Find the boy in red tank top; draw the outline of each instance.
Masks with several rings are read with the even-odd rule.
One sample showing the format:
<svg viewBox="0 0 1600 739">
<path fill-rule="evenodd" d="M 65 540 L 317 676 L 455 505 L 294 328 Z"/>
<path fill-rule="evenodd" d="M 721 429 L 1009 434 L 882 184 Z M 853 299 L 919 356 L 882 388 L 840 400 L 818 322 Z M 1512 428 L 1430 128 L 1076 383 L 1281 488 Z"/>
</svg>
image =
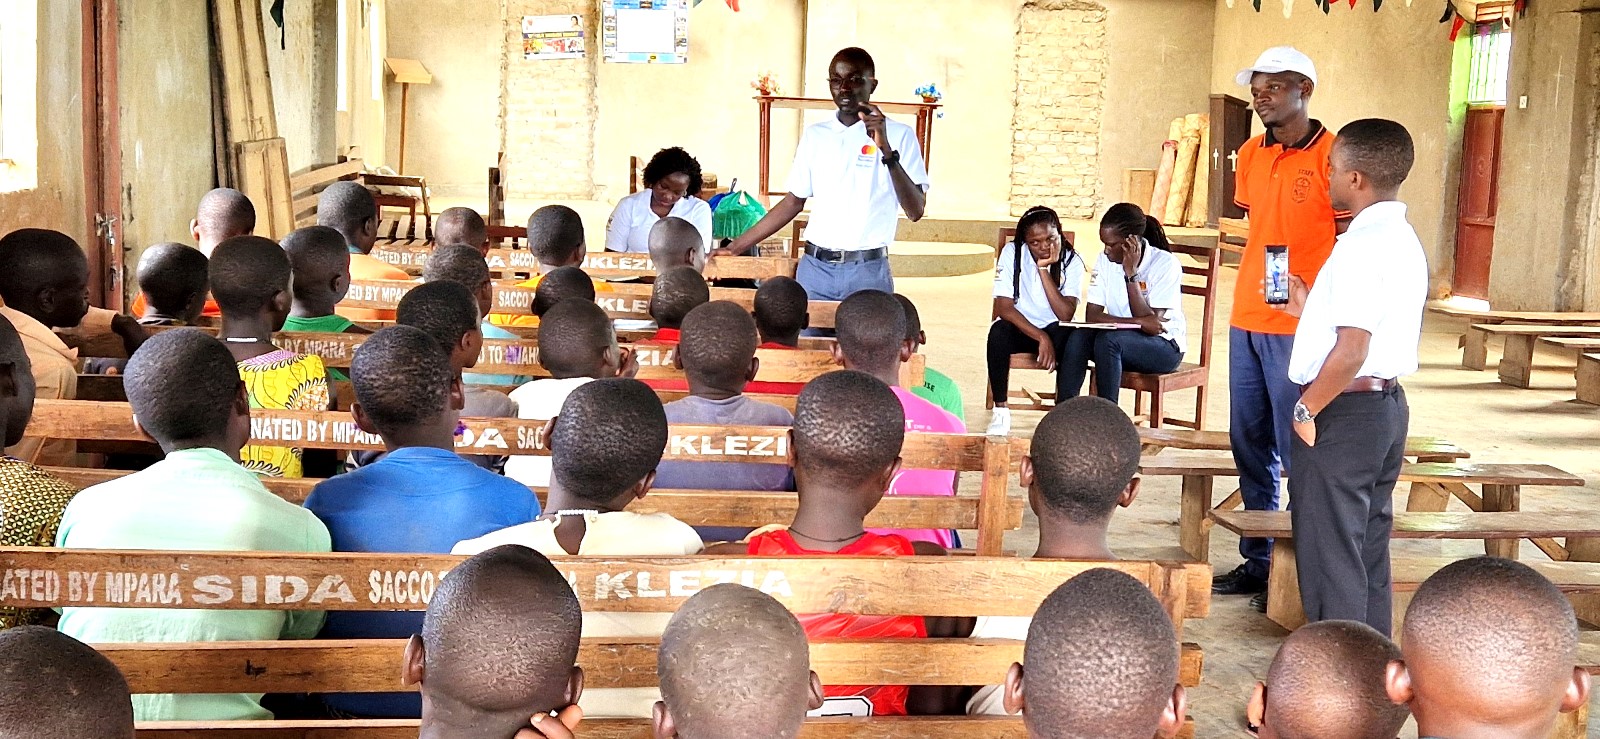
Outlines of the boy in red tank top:
<svg viewBox="0 0 1600 739">
<path fill-rule="evenodd" d="M 899 398 L 881 381 L 863 372 L 841 371 L 824 375 L 808 383 L 798 397 L 790 453 L 800 502 L 794 520 L 787 528 L 757 534 L 743 544 L 723 545 L 710 551 L 773 556 L 899 556 L 947 554 L 937 543 L 913 542 L 896 534 L 880 535 L 865 531 L 864 520 L 886 491 L 901 464 L 899 453 L 904 437 L 904 417 Z M 927 620 L 919 616 L 861 616 L 845 614 L 798 615 L 809 638 L 922 638 L 930 635 Z M 909 686 L 829 686 L 824 686 L 825 704 L 810 715 L 905 716 L 919 689 Z"/>
</svg>

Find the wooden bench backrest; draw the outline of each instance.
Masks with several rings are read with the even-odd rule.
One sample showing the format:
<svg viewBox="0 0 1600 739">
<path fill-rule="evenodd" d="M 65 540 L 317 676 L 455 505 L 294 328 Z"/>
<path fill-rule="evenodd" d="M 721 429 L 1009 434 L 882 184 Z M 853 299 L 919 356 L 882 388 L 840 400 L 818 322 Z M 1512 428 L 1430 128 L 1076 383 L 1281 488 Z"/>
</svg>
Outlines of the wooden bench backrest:
<svg viewBox="0 0 1600 739">
<path fill-rule="evenodd" d="M 608 288 L 597 292 L 596 301 L 610 316 L 634 319 L 649 319 L 649 307 L 652 285 L 641 283 L 608 283 Z M 402 280 L 353 280 L 342 306 L 393 310 L 408 291 L 420 283 Z M 492 310 L 497 313 L 527 315 L 532 313 L 535 288 L 519 287 L 519 280 L 498 280 L 494 282 Z M 836 301 L 810 301 L 808 310 L 812 327 L 835 327 Z M 711 299 L 733 301 L 748 310 L 752 309 L 755 291 L 742 288 L 711 287 Z"/>
<path fill-rule="evenodd" d="M 318 198 L 322 190 L 337 181 L 356 180 L 365 168 L 361 159 L 348 159 L 342 156 L 333 164 L 308 169 L 290 178 L 290 193 L 292 198 L 293 222 L 296 228 L 315 225 L 317 221 L 316 212 Z"/>
<path fill-rule="evenodd" d="M 797 261 L 784 257 L 720 257 L 707 263 L 704 274 L 709 279 L 764 279 L 776 276 L 794 277 Z M 654 277 L 656 273 L 648 254 L 608 252 L 588 252 L 581 268 L 593 278 L 631 278 Z M 420 274 L 434 248 L 432 244 L 414 243 L 378 244 L 370 254 L 411 274 Z M 528 250 L 496 248 L 489 251 L 487 258 L 491 271 L 501 273 L 530 273 L 536 270 L 536 260 Z"/>
<path fill-rule="evenodd" d="M 735 582 L 767 592 L 795 613 L 846 613 L 864 615 L 916 615 L 940 617 L 1031 616 L 1041 601 L 1061 583 L 1092 568 L 1119 569 L 1148 585 L 1179 630 L 1185 618 L 1205 617 L 1209 606 L 1210 570 L 1207 564 L 1140 561 L 1105 562 L 978 557 L 700 557 L 559 557 L 552 560 L 573 586 L 585 612 L 672 613 L 697 591 L 720 582 Z M 0 547 L 0 606 L 31 608 L 89 606 L 104 607 L 364 611 L 424 610 L 440 580 L 466 557 L 439 554 L 230 552 L 68 549 Z"/>
</svg>

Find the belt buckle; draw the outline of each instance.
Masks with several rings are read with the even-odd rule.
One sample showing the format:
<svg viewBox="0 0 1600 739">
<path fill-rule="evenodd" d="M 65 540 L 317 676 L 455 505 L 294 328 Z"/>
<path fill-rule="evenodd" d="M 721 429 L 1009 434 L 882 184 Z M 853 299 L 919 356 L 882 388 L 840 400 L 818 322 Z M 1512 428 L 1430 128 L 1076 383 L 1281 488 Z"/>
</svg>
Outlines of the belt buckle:
<svg viewBox="0 0 1600 739">
<path fill-rule="evenodd" d="M 847 252 L 842 250 L 820 249 L 819 250 L 832 256 L 821 260 L 829 264 L 836 265 L 843 264 L 848 256 Z"/>
</svg>

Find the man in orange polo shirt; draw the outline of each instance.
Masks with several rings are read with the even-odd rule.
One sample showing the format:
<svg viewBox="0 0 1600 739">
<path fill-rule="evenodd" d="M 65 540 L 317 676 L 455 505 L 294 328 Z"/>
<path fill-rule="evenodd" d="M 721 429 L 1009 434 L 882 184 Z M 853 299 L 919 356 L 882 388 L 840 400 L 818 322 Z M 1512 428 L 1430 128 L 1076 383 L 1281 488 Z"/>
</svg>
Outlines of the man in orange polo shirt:
<svg viewBox="0 0 1600 739">
<path fill-rule="evenodd" d="M 1329 155 L 1335 135 L 1309 116 L 1308 106 L 1317 82 L 1315 67 L 1306 55 L 1288 46 L 1265 50 L 1253 66 L 1238 73 L 1237 82 L 1250 87 L 1254 108 L 1266 131 L 1243 145 L 1238 152 L 1234 201 L 1249 213 L 1249 237 L 1240 265 L 1231 317 L 1229 363 L 1231 411 L 1229 433 L 1246 510 L 1276 510 L 1279 506 L 1281 477 L 1287 474 L 1293 408 L 1301 392 L 1288 378 L 1288 365 L 1298 320 L 1264 299 L 1265 246 L 1286 245 L 1290 272 L 1311 285 L 1333 249 L 1337 218 L 1329 197 Z M 1239 546 L 1245 563 L 1214 580 L 1213 591 L 1219 594 L 1259 594 L 1252 604 L 1264 611 L 1271 539 L 1245 538 Z"/>
</svg>

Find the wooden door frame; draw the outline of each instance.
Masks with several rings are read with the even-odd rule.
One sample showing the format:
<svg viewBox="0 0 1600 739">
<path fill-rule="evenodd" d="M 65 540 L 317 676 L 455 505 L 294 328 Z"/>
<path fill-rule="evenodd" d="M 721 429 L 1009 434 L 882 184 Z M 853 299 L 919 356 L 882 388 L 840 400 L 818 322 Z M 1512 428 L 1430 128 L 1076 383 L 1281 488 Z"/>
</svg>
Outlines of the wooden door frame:
<svg viewBox="0 0 1600 739">
<path fill-rule="evenodd" d="M 118 97 L 118 0 L 82 0 L 82 108 L 84 183 L 87 230 L 85 249 L 90 269 L 89 290 L 92 303 L 120 311 L 124 306 L 123 283 L 124 278 L 121 157 Z"/>
</svg>

